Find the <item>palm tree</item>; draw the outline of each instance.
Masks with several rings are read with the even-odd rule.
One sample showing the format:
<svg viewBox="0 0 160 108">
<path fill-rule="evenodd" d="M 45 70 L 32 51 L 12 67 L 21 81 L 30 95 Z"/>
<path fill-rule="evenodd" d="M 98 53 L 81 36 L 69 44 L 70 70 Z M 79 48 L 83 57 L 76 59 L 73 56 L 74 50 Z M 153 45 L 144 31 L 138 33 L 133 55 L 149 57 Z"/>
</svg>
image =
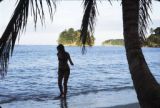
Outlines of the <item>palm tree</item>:
<svg viewBox="0 0 160 108">
<path fill-rule="evenodd" d="M 133 82 L 141 108 L 160 108 L 160 86 L 155 79 L 150 70 L 146 62 L 143 54 L 141 48 L 141 42 L 145 39 L 144 36 L 147 27 L 147 23 L 149 16 L 148 12 L 148 8 L 150 8 L 151 2 L 152 4 L 151 0 L 122 0 L 123 23 L 123 28 L 125 45 L 127 60 L 128 60 L 129 68 Z M 87 31 L 89 26 L 89 30 L 92 34 L 95 16 L 96 0 L 87 0 L 84 2 L 85 8 L 85 13 L 83 17 L 82 28 L 82 33 L 81 35 L 83 44 L 85 45 L 86 39 L 86 35 L 84 35 Z"/>
<path fill-rule="evenodd" d="M 122 0 L 123 22 L 123 27 L 125 46 L 127 59 L 128 61 L 130 73 L 132 78 L 133 82 L 141 108 L 160 108 L 160 86 L 152 74 L 145 60 L 143 53 L 141 49 L 141 42 L 145 39 L 144 36 L 147 26 L 149 16 L 148 11 L 152 2 L 151 0 Z M 43 0 L 39 0 L 39 2 L 30 0 L 19 0 L 19 2 L 15 10 L 14 14 L 9 23 L 5 31 L 0 40 L 0 62 L 2 70 L 1 69 L 1 73 L 2 77 L 7 71 L 8 62 L 10 54 L 12 54 L 16 38 L 20 31 L 21 30 L 23 30 L 27 23 L 28 10 L 29 2 L 31 3 L 33 14 L 34 12 L 35 24 L 36 24 L 38 14 L 43 24 L 44 16 L 43 8 L 42 1 Z M 84 46 L 82 52 L 83 50 L 84 52 L 85 48 L 86 39 L 92 35 L 94 30 L 94 26 L 96 14 L 96 0 L 84 0 L 84 14 L 81 27 L 81 38 L 83 45 Z M 47 3 L 50 10 L 51 18 L 52 16 L 52 6 L 50 1 L 53 1 L 51 0 L 46 0 Z M 89 34 L 88 36 L 88 31 L 90 32 Z M 55 1 L 52 3 L 55 4 Z"/>
<path fill-rule="evenodd" d="M 126 53 L 129 66 L 129 68 L 132 78 L 133 82 L 141 108 L 160 108 L 160 86 L 155 79 L 150 70 L 146 62 L 143 54 L 141 48 L 141 42 L 143 38 L 145 30 L 146 30 L 147 22 L 147 17 L 149 17 L 148 11 L 146 8 L 150 6 L 151 2 L 151 0 L 124 0 L 122 1 L 123 19 L 123 25 L 124 37 Z"/>
</svg>

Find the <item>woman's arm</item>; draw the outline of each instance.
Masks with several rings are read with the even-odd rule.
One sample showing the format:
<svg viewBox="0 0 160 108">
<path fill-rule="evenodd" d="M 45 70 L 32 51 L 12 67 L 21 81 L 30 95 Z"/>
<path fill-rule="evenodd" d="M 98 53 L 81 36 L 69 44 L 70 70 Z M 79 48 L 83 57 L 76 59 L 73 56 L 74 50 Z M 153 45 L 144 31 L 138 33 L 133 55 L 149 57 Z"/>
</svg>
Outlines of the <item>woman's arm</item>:
<svg viewBox="0 0 160 108">
<path fill-rule="evenodd" d="M 70 57 L 69 52 L 68 54 L 68 58 L 71 65 L 74 65 Z"/>
</svg>

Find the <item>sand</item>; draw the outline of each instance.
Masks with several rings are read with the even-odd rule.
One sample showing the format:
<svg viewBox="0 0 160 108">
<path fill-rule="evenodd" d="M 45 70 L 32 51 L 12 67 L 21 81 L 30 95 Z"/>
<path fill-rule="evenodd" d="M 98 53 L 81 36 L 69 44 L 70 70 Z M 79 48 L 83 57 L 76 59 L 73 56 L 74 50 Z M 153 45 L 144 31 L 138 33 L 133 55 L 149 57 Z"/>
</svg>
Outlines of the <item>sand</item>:
<svg viewBox="0 0 160 108">
<path fill-rule="evenodd" d="M 0 105 L 3 108 L 139 108 L 137 102 L 138 102 L 135 96 L 131 91 L 126 92 L 115 92 L 113 96 L 113 93 L 112 95 L 108 92 L 104 91 L 104 92 L 91 93 L 85 94 L 78 94 L 67 97 L 67 99 L 59 98 L 55 99 L 55 97 L 52 99 L 43 98 L 35 100 L 36 99 L 22 100 L 13 101 L 9 103 L 4 103 Z M 132 103 L 134 104 L 129 104 Z"/>
<path fill-rule="evenodd" d="M 131 103 L 133 104 L 122 105 L 110 107 L 105 107 L 108 108 L 140 108 L 138 103 Z"/>
<path fill-rule="evenodd" d="M 32 102 L 30 106 L 24 106 L 22 103 L 19 107 L 20 107 L 21 106 L 22 107 L 23 105 L 23 108 L 78 108 L 73 106 L 72 107 L 68 107 L 68 106 L 64 104 L 60 104 L 62 105 L 56 107 L 52 104 L 48 105 L 47 104 L 42 106 L 40 105 L 32 106 L 33 103 Z M 97 108 L 140 108 L 138 103 L 131 103 L 133 104 L 121 105 L 110 107 L 94 107 Z M 91 108 L 89 107 L 84 106 L 86 105 L 82 105 L 78 107 L 87 108 Z M 15 108 L 17 107 L 18 108 L 18 107 L 18 106 L 13 107 L 15 106 L 10 106 L 10 108 Z M 9 108 L 8 106 L 3 106 L 5 107 L 0 107 L 1 108 Z"/>
</svg>

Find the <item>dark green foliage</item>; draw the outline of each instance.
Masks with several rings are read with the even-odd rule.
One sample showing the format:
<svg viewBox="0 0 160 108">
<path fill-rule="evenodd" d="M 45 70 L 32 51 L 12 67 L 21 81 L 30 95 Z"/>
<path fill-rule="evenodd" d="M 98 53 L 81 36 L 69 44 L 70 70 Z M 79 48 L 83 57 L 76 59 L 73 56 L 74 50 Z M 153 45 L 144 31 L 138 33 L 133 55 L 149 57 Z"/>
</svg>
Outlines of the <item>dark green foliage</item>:
<svg viewBox="0 0 160 108">
<path fill-rule="evenodd" d="M 147 39 L 146 44 L 145 42 L 145 46 L 154 47 L 160 47 L 160 35 L 156 34 L 151 34 Z"/>
<path fill-rule="evenodd" d="M 122 39 L 109 39 L 111 40 L 106 40 L 101 44 L 104 45 L 124 45 L 124 40 Z"/>
<path fill-rule="evenodd" d="M 154 33 L 157 35 L 160 35 L 160 27 L 156 27 L 158 28 L 154 29 Z"/>
<path fill-rule="evenodd" d="M 77 46 L 81 46 L 82 45 L 80 41 L 80 30 L 75 30 L 72 28 L 67 29 L 69 30 L 65 30 L 61 32 L 58 40 L 59 45 L 60 43 L 66 45 Z M 94 45 L 94 40 L 95 40 L 94 36 L 89 37 L 91 38 L 87 38 L 87 45 Z"/>
<path fill-rule="evenodd" d="M 157 28 L 153 30 L 152 34 L 149 36 L 144 44 L 144 46 L 155 47 L 160 47 L 160 27 L 157 27 Z"/>
</svg>

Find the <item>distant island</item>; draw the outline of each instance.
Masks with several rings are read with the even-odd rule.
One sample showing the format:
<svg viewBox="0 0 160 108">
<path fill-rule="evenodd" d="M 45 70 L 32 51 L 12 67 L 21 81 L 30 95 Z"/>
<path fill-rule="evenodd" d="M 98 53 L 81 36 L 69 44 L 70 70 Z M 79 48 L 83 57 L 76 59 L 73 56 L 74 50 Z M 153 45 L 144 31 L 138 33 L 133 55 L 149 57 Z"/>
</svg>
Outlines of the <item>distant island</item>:
<svg viewBox="0 0 160 108">
<path fill-rule="evenodd" d="M 106 40 L 103 42 L 102 43 L 103 46 L 107 46 L 111 45 L 122 46 L 124 45 L 124 40 L 122 39 L 108 39 L 110 40 Z"/>
<path fill-rule="evenodd" d="M 157 29 L 152 29 L 151 27 L 150 33 L 151 31 L 151 35 L 149 35 L 149 36 L 144 44 L 144 46 L 153 47 L 160 47 L 160 27 L 155 28 Z"/>
<path fill-rule="evenodd" d="M 151 33 L 146 40 L 142 46 L 145 47 L 160 47 L 160 27 L 155 28 L 157 29 L 152 29 L 152 27 L 150 31 Z M 111 40 L 106 40 L 102 42 L 102 45 L 105 46 L 115 45 L 118 46 L 123 46 L 124 44 L 124 40 L 122 39 L 109 39 Z"/>
<path fill-rule="evenodd" d="M 80 46 L 82 45 L 80 41 L 80 30 L 75 30 L 72 28 L 67 29 L 69 30 L 65 30 L 61 32 L 58 39 L 58 43 L 60 44 L 60 43 L 67 46 Z M 157 29 L 152 29 L 151 27 L 150 31 L 151 33 L 146 40 L 142 46 L 145 47 L 160 47 L 160 27 L 155 28 Z M 106 40 L 102 42 L 102 45 L 105 46 L 124 46 L 124 40 L 122 39 L 108 39 L 110 40 Z M 94 36 L 91 36 L 91 37 L 87 39 L 87 43 L 88 41 L 87 45 L 89 45 L 89 41 L 90 41 L 90 45 L 92 45 L 93 46 L 95 42 L 95 40 Z"/>
<path fill-rule="evenodd" d="M 67 29 L 69 30 L 65 30 L 60 33 L 58 40 L 58 44 L 62 44 L 68 46 L 78 46 L 82 45 L 80 41 L 80 30 L 75 30 L 72 28 Z M 95 39 L 94 36 L 89 37 L 91 38 L 87 38 L 87 45 L 92 45 L 93 47 Z"/>
</svg>

